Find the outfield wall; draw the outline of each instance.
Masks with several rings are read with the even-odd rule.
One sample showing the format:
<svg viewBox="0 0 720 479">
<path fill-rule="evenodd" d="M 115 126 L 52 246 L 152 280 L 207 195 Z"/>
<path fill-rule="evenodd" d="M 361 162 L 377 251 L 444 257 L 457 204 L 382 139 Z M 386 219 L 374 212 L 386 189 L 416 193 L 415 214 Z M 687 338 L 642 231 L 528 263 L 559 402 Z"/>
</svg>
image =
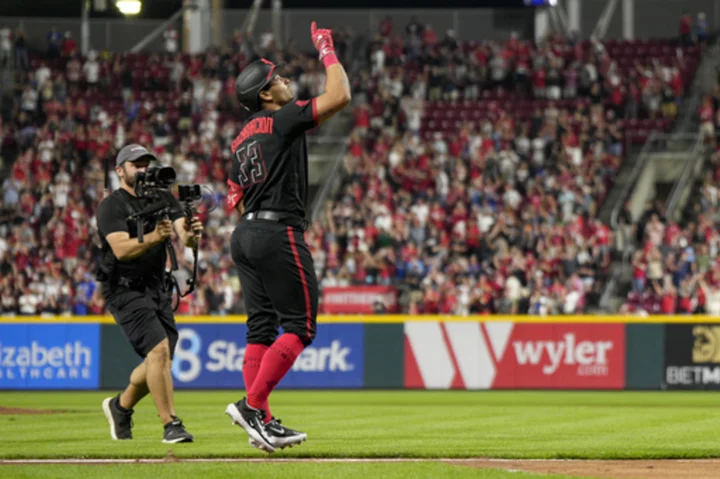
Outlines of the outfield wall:
<svg viewBox="0 0 720 479">
<path fill-rule="evenodd" d="M 649 317 L 609 316 L 565 316 L 559 317 L 491 316 L 462 317 L 442 316 L 347 316 L 320 316 L 317 339 L 301 356 L 279 387 L 298 389 L 583 389 L 720 389 L 720 319 L 701 316 L 653 316 Z M 110 316 L 66 318 L 44 318 L 36 317 L 0 318 L 0 389 L 117 389 L 125 386 L 130 372 L 140 361 Z M 179 340 L 172 368 L 176 389 L 236 389 L 244 387 L 241 369 L 245 345 L 245 317 L 211 316 L 203 317 L 178 317 Z"/>
</svg>

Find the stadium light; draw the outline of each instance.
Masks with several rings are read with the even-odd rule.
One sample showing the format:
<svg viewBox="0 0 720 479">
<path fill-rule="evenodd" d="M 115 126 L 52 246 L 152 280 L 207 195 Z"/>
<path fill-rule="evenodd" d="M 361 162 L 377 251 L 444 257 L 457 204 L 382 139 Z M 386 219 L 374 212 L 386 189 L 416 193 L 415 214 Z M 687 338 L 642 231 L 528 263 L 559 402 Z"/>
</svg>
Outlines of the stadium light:
<svg viewBox="0 0 720 479">
<path fill-rule="evenodd" d="M 120 12 L 126 15 L 135 15 L 139 13 L 143 3 L 139 0 L 116 0 L 116 5 Z"/>
</svg>

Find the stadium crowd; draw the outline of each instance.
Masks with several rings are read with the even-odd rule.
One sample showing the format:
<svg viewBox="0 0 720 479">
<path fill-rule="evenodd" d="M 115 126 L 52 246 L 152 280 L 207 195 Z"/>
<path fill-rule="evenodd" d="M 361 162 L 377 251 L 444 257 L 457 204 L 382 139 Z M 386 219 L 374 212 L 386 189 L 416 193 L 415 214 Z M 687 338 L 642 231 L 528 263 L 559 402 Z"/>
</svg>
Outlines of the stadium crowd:
<svg viewBox="0 0 720 479">
<path fill-rule="evenodd" d="M 442 37 L 414 19 L 401 30 L 384 18 L 367 50 L 367 69 L 353 73 L 354 125 L 345 159 L 346 177 L 342 187 L 307 233 L 321 286 L 394 285 L 408 293 L 402 309 L 411 313 L 493 313 L 570 314 L 596 303 L 609 267 L 614 243 L 611 230 L 595 218 L 622 160 L 628 126 L 666 127 L 675 115 L 695 65 L 696 46 L 689 44 L 678 50 L 670 43 L 604 43 L 552 36 L 539 45 L 513 37 L 506 42 L 464 43 L 450 30 Z M 301 98 L 320 94 L 325 75 L 315 59 L 292 50 L 278 51 L 271 42 L 253 46 L 236 33 L 229 46 L 194 56 L 175 53 L 144 55 L 93 53 L 82 59 L 72 38 L 50 31 L 47 52 L 19 52 L 16 37 L 14 56 L 18 80 L 12 117 L 0 125 L 0 154 L 7 169 L 0 206 L 1 314 L 102 314 L 104 305 L 92 272 L 97 256 L 95 209 L 103 194 L 104 159 L 132 141 L 154 148 L 163 163 L 176 167 L 179 183 L 193 182 L 212 185 L 215 207 L 200 212 L 208 234 L 202 239 L 199 290 L 181 302 L 179 314 L 223 314 L 242 311 L 242 293 L 228 250 L 228 236 L 240 218 L 223 207 L 230 143 L 242 124 L 233 94 L 235 73 L 255 54 L 288 61 L 292 86 Z M 191 263 L 190 251 L 180 259 L 179 283 L 183 285 Z M 351 37 L 341 30 L 334 37 L 341 56 Z M 512 108 L 522 102 L 525 114 Z"/>
<path fill-rule="evenodd" d="M 664 204 L 651 202 L 633 227 L 634 242 L 637 248 L 632 258 L 632 286 L 621 312 L 639 314 L 691 314 L 695 313 L 720 314 L 720 191 L 716 186 L 720 181 L 720 150 L 717 136 L 720 131 L 720 83 L 716 83 L 710 95 L 705 97 L 697 115 L 701 133 L 709 147 L 702 185 L 690 198 L 690 205 L 687 209 L 680 224 L 667 219 Z M 625 224 L 633 224 L 632 217 L 627 210 L 623 215 Z"/>
</svg>

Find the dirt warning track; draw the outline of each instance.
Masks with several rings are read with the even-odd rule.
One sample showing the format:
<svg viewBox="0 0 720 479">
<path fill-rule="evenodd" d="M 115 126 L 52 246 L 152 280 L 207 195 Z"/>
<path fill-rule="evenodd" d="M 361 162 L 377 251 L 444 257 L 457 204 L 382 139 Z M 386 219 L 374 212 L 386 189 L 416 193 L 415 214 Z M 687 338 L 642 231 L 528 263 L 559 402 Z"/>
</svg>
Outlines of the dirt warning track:
<svg viewBox="0 0 720 479">
<path fill-rule="evenodd" d="M 562 474 L 583 477 L 600 477 L 612 479 L 709 479 L 719 477 L 720 459 L 678 460 L 518 460 L 477 458 L 473 459 L 457 459 L 445 458 L 431 459 L 391 458 L 381 459 L 359 458 L 222 458 L 182 459 L 173 457 L 152 459 L 28 459 L 0 460 L 0 465 L 46 465 L 53 464 L 86 465 L 130 464 L 195 463 L 387 463 L 438 462 L 466 467 L 547 474 Z"/>
</svg>

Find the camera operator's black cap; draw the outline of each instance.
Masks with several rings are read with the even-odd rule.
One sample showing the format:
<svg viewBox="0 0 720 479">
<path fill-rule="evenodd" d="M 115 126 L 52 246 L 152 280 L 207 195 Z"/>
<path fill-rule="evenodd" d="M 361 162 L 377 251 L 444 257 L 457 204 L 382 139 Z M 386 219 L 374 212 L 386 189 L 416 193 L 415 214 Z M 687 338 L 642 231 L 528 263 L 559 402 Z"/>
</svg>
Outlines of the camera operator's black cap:
<svg viewBox="0 0 720 479">
<path fill-rule="evenodd" d="M 116 158 L 116 167 L 120 166 L 127 161 L 133 162 L 143 158 L 147 157 L 151 160 L 157 160 L 156 155 L 152 153 L 144 147 L 138 144 L 130 144 L 121 149 Z"/>
</svg>

